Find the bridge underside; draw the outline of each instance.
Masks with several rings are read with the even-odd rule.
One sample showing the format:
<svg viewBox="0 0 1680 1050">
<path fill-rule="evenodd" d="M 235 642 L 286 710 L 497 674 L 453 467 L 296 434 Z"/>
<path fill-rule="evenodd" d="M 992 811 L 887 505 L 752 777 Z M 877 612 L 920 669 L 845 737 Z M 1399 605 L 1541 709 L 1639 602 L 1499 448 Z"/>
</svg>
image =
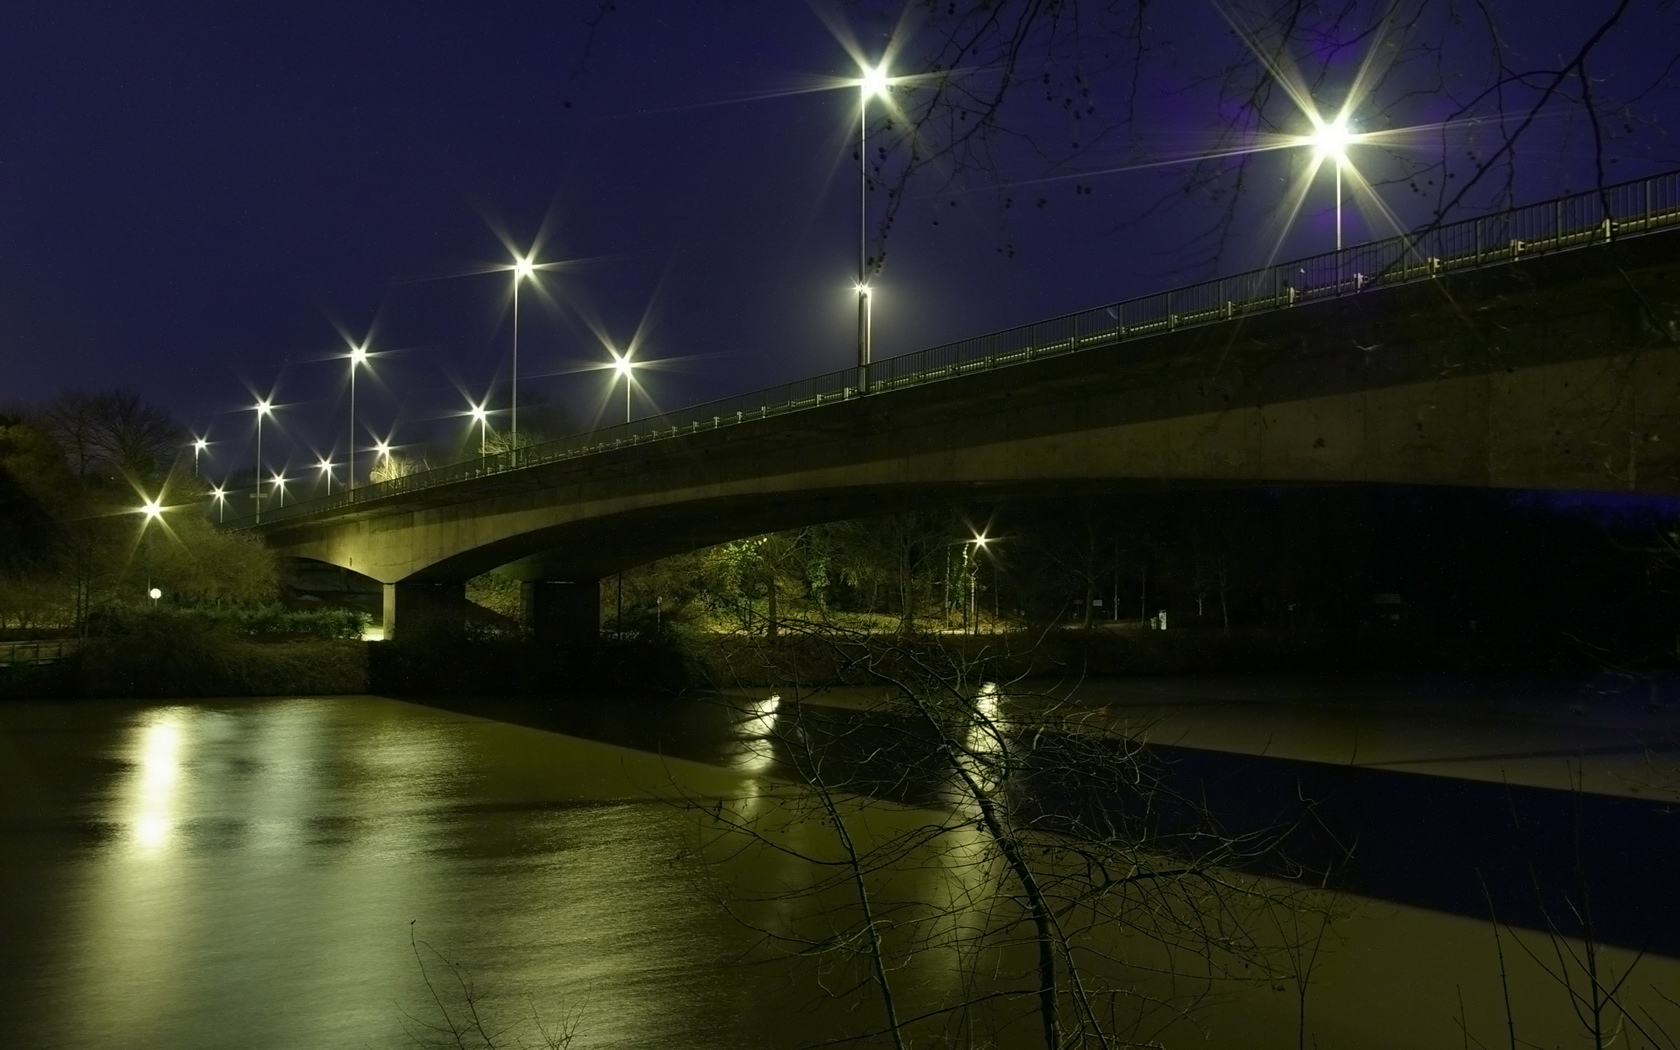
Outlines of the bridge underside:
<svg viewBox="0 0 1680 1050">
<path fill-rule="evenodd" d="M 738 537 L 807 523 L 867 516 L 936 499 L 972 501 L 1203 483 L 1392 483 L 1680 493 L 1680 238 L 1660 235 L 1357 296 L 959 378 L 413 494 L 319 519 L 264 527 L 270 542 L 284 553 L 340 565 L 386 583 L 391 619 L 402 618 L 404 593 L 456 594 L 465 579 L 505 564 L 539 587 L 527 590 L 532 616 L 545 623 L 580 622 L 579 587 L 626 566 Z M 453 596 L 415 605 L 448 610 Z"/>
</svg>

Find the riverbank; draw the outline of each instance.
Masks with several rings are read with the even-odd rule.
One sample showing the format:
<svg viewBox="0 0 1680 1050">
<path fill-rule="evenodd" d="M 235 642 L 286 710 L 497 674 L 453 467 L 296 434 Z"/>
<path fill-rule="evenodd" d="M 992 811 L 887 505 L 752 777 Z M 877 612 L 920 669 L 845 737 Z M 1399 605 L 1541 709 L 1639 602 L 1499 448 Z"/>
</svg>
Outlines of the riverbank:
<svg viewBox="0 0 1680 1050">
<path fill-rule="evenodd" d="M 0 697 L 345 695 L 367 693 L 407 696 L 454 694 L 550 695 L 625 690 L 676 693 L 698 688 L 870 685 L 892 680 L 1062 678 L 1310 672 L 1411 671 L 1594 670 L 1587 661 L 1568 668 L 1520 653 L 1483 647 L 1473 635 L 1454 638 L 1369 632 L 1061 629 L 978 635 L 786 632 L 777 637 L 700 633 L 601 642 L 590 646 L 557 646 L 516 639 L 432 638 L 410 643 L 311 638 L 247 638 L 229 632 L 185 630 L 178 627 L 91 638 L 66 659 L 46 665 L 0 667 Z"/>
</svg>

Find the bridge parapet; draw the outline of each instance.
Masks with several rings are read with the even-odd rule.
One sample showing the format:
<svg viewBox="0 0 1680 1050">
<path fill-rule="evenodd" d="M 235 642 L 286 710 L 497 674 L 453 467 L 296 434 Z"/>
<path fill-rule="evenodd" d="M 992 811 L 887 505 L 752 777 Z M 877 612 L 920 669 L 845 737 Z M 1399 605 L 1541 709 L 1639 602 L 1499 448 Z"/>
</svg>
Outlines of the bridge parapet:
<svg viewBox="0 0 1680 1050">
<path fill-rule="evenodd" d="M 952 378 L 1123 343 L 1399 285 L 1432 280 L 1446 274 L 1507 265 L 1531 258 L 1680 227 L 1680 171 L 1451 223 L 1434 224 L 1411 233 L 1128 300 L 921 350 L 873 363 L 866 370 L 848 368 L 640 420 L 472 459 L 286 506 L 227 520 L 224 528 L 247 528 L 374 506 L 418 492 L 853 400 L 860 396 L 918 387 Z"/>
</svg>

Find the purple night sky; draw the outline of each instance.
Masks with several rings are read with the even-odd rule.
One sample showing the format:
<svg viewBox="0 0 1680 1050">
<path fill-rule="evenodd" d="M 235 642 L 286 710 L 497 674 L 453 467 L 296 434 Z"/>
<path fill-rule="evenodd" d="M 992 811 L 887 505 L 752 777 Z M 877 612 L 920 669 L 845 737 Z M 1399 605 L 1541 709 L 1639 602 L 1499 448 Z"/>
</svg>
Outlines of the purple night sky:
<svg viewBox="0 0 1680 1050">
<path fill-rule="evenodd" d="M 851 364 L 857 234 L 856 91 L 811 89 L 857 70 L 830 26 L 850 25 L 864 53 L 882 53 L 898 10 L 878 2 L 818 8 L 785 0 L 696 4 L 626 1 L 602 24 L 587 66 L 580 62 L 592 2 L 406 5 L 63 3 L 11 8 L 0 41 L 7 104 L 0 116 L 0 405 L 29 405 L 66 388 L 132 387 L 212 439 L 210 477 L 232 474 L 248 458 L 252 395 L 272 393 L 279 405 L 269 460 L 300 466 L 346 442 L 344 334 L 373 334 L 376 378 L 357 387 L 365 441 L 391 433 L 398 443 L 467 432 L 451 415 L 492 390 L 505 407 L 509 327 L 505 238 L 523 246 L 544 229 L 545 296 L 523 293 L 520 396 L 563 403 L 581 423 L 617 420 L 622 402 L 605 402 L 606 374 L 581 370 L 608 359 L 592 328 L 626 343 L 642 327 L 642 355 L 669 366 L 648 374 L 644 414 Z M 1299 149 L 1256 161 L 1222 257 L 1185 248 L 1224 205 L 1186 186 L 1187 163 L 1117 174 L 1106 169 L 1205 151 L 1229 106 L 1206 79 L 1243 52 L 1219 8 L 1201 1 L 1159 15 L 1134 118 L 1059 167 L 1025 148 L 1003 151 L 996 184 L 916 182 L 893 233 L 876 312 L 877 358 L 1264 263 L 1278 246 L 1275 212 Z M 1680 167 L 1680 154 L 1657 119 L 1680 94 L 1661 68 L 1680 33 L 1680 8 L 1644 2 L 1595 59 L 1606 97 L 1658 82 L 1613 130 L 1611 182 Z M 1528 201 L 1591 185 L 1591 141 L 1581 119 L 1558 116 L 1538 130 L 1516 194 Z M 1614 4 L 1524 0 L 1516 46 L 1553 66 Z M 1427 69 L 1386 87 L 1394 120 L 1409 124 L 1441 119 L 1455 61 L 1450 40 L 1443 82 Z M 1285 257 L 1329 248 L 1331 202 L 1321 179 L 1281 250 Z M 1482 128 L 1422 137 L 1408 149 L 1426 159 L 1463 148 Z M 1042 131 L 1060 117 L 1029 89 L 1010 120 Z M 1425 199 L 1392 185 L 1383 198 L 1409 224 L 1428 218 Z M 1352 75 L 1358 52 L 1328 56 L 1329 79 Z M 1349 240 L 1387 234 L 1348 211 Z M 920 48 L 915 34 L 901 53 L 913 67 Z M 1367 158 L 1377 173 L 1395 159 Z"/>
</svg>

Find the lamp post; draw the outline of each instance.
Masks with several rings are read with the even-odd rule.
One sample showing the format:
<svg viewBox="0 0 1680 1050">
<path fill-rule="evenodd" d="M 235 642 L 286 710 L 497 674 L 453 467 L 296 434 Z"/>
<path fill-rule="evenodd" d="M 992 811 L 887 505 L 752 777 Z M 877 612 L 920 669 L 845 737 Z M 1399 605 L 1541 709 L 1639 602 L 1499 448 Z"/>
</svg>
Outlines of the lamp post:
<svg viewBox="0 0 1680 1050">
<path fill-rule="evenodd" d="M 278 490 L 279 496 L 279 507 L 283 509 L 286 492 L 287 477 L 281 472 L 274 472 L 272 475 L 272 484 Z"/>
<path fill-rule="evenodd" d="M 196 478 L 200 473 L 200 456 L 207 449 L 208 443 L 205 438 L 199 437 L 192 442 L 192 446 L 194 454 L 194 472 Z"/>
<path fill-rule="evenodd" d="M 967 577 L 968 607 L 965 622 L 971 634 L 978 634 L 977 611 L 977 582 L 979 566 L 977 555 L 988 547 L 989 539 L 985 535 L 980 534 L 965 542 L 964 549 L 965 573 Z"/>
<path fill-rule="evenodd" d="M 378 462 L 384 461 L 388 466 L 391 459 L 392 446 L 386 441 L 381 440 L 375 443 L 376 461 L 376 470 Z"/>
<path fill-rule="evenodd" d="M 219 486 L 212 489 L 212 496 L 217 505 L 218 511 L 218 524 L 225 522 L 226 492 L 225 487 Z"/>
<path fill-rule="evenodd" d="M 859 144 L 860 175 L 858 265 L 856 288 L 858 299 L 858 388 L 860 393 L 867 392 L 869 385 L 869 369 L 872 353 L 872 298 L 867 248 L 867 195 L 868 189 L 867 128 L 867 108 L 870 97 L 883 95 L 889 85 L 889 79 L 883 62 L 877 66 L 865 68 L 859 80 L 860 95 Z"/>
<path fill-rule="evenodd" d="M 512 448 L 516 450 L 519 446 L 518 435 L 518 367 L 519 345 L 519 294 L 521 282 L 534 277 L 536 266 L 531 255 L 516 258 L 510 269 L 513 275 L 512 362 L 512 374 L 510 416 L 510 440 Z"/>
<path fill-rule="evenodd" d="M 1362 136 L 1349 129 L 1345 112 L 1328 121 L 1315 113 L 1309 115 L 1314 125 L 1314 131 L 1302 140 L 1316 150 L 1316 163 L 1321 164 L 1328 159 L 1335 167 L 1335 246 L 1339 252 L 1343 247 L 1342 205 L 1343 189 L 1342 171 L 1347 162 L 1347 148 L 1361 140 Z"/>
<path fill-rule="evenodd" d="M 485 404 L 473 404 L 470 410 L 470 415 L 473 421 L 479 426 L 481 438 L 480 443 L 480 452 L 481 458 L 487 454 L 487 432 L 488 412 Z"/>
<path fill-rule="evenodd" d="M 254 408 L 256 415 L 256 460 L 254 497 L 256 508 L 256 521 L 260 524 L 262 505 L 262 485 L 261 472 L 263 468 L 262 445 L 262 425 L 264 417 L 271 413 L 272 405 L 270 399 L 259 399 Z"/>
<path fill-rule="evenodd" d="M 356 483 L 355 463 L 356 431 L 355 397 L 356 389 L 356 376 L 358 367 L 366 363 L 370 355 L 365 342 L 360 345 L 352 346 L 347 356 L 349 364 L 349 430 L 348 437 L 347 486 L 353 490 Z"/>
<path fill-rule="evenodd" d="M 330 496 L 332 493 L 333 470 L 334 466 L 327 457 L 320 457 L 317 466 L 318 471 L 325 481 L 326 487 L 326 494 Z"/>
<path fill-rule="evenodd" d="M 631 356 L 631 351 L 626 351 L 621 354 L 615 350 L 608 350 L 613 356 L 612 368 L 615 374 L 614 382 L 621 378 L 625 385 L 625 411 L 624 422 L 628 425 L 631 421 L 631 397 L 634 380 L 633 375 L 636 365 Z"/>
<path fill-rule="evenodd" d="M 149 537 L 149 527 L 154 520 L 160 520 L 162 515 L 162 507 L 159 499 L 147 499 L 141 507 L 141 512 L 143 516 L 141 540 L 145 547 L 147 586 L 147 592 L 153 603 L 154 608 L 161 593 L 152 584 L 152 570 L 153 566 L 152 547 Z"/>
</svg>

